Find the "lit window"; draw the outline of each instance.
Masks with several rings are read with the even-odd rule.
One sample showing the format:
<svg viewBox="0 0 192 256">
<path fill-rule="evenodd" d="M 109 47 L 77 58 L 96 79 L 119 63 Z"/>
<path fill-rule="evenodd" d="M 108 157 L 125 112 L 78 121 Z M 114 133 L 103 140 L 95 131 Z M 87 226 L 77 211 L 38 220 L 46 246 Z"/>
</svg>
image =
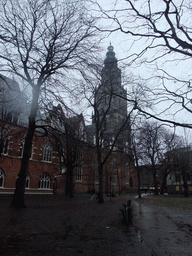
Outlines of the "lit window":
<svg viewBox="0 0 192 256">
<path fill-rule="evenodd" d="M 24 150 L 25 143 L 25 139 L 23 139 L 20 145 L 19 153 L 19 157 L 21 157 L 22 159 Z M 30 155 L 30 159 L 32 159 L 32 146 L 31 148 Z"/>
<path fill-rule="evenodd" d="M 64 166 L 63 168 L 62 166 L 61 171 L 62 174 L 66 172 L 66 170 Z"/>
<path fill-rule="evenodd" d="M 42 189 L 50 189 L 50 176 L 46 173 L 45 173 L 40 177 L 39 182 L 39 188 Z"/>
<path fill-rule="evenodd" d="M 43 156 L 42 160 L 47 162 L 51 162 L 52 160 L 52 150 L 53 152 L 52 147 L 49 143 L 47 144 L 43 147 Z"/>
<path fill-rule="evenodd" d="M 25 140 L 23 139 L 20 145 L 19 153 L 19 157 L 23 157 L 23 153 L 24 149 Z"/>
<path fill-rule="evenodd" d="M 3 187 L 4 185 L 4 174 L 2 170 L 0 168 L 0 187 Z"/>
</svg>

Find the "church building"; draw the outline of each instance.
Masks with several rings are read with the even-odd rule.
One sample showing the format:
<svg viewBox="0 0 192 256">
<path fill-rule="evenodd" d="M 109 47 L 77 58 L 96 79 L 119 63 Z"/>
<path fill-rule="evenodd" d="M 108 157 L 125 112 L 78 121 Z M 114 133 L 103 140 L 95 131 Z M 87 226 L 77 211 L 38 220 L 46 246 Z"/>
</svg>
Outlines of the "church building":
<svg viewBox="0 0 192 256">
<path fill-rule="evenodd" d="M 100 136 L 102 147 L 102 158 L 111 149 L 110 155 L 103 169 L 103 191 L 106 193 L 120 193 L 124 191 L 134 190 L 138 187 L 133 162 L 130 157 L 129 150 L 131 132 L 130 123 L 130 117 L 127 111 L 127 93 L 121 82 L 121 71 L 118 67 L 117 60 L 111 44 L 108 49 L 101 74 L 101 82 L 97 88 L 95 94 L 95 108 L 99 121 L 93 114 L 92 125 L 86 126 L 82 115 L 69 119 L 67 123 L 70 127 L 70 132 L 74 131 L 75 136 L 79 135 L 77 142 L 82 141 L 78 146 L 82 150 L 75 153 L 79 154 L 74 162 L 73 179 L 73 188 L 74 192 L 98 191 L 99 184 L 95 141 L 96 121 L 99 122 Z M 1 139 L 0 176 L 0 193 L 13 193 L 17 176 L 19 172 L 24 144 L 27 124 L 27 114 L 29 107 L 26 97 L 21 92 L 18 83 L 4 76 L 0 76 L 0 122 L 1 130 L 0 135 Z M 66 189 L 67 171 L 67 164 L 63 160 L 69 148 L 67 144 L 62 147 L 64 151 L 62 156 L 58 150 L 56 139 L 51 135 L 47 136 L 43 136 L 40 131 L 36 131 L 33 142 L 26 181 L 26 193 L 65 193 Z M 70 146 L 73 154 L 77 148 L 76 143 Z M 62 139 L 64 144 L 70 140 L 64 135 Z M 51 123 L 56 124 L 56 120 L 51 120 Z M 70 142 L 71 143 L 75 141 L 74 137 Z M 65 130 L 61 131 L 65 134 Z"/>
<path fill-rule="evenodd" d="M 129 118 L 127 114 L 127 92 L 121 83 L 121 71 L 117 65 L 117 60 L 114 53 L 112 44 L 108 48 L 108 51 L 104 63 L 104 67 L 101 74 L 101 83 L 97 90 L 96 97 L 96 103 L 98 107 L 100 114 L 100 119 L 105 118 L 104 131 L 110 138 L 112 140 L 116 136 L 118 131 L 120 131 L 118 138 L 117 146 L 122 149 L 128 145 L 130 134 L 130 122 Z"/>
<path fill-rule="evenodd" d="M 101 83 L 98 87 L 95 93 L 94 114 L 92 118 L 92 125 L 87 127 L 88 129 L 88 133 L 92 135 L 92 140 L 94 145 L 94 132 L 99 129 L 100 136 L 103 143 L 103 154 L 110 150 L 110 146 L 114 144 L 113 151 L 108 161 L 105 165 L 104 172 L 104 190 L 108 191 L 108 186 L 112 184 L 115 192 L 137 188 L 137 182 L 133 162 L 129 153 L 130 149 L 130 140 L 131 136 L 130 117 L 127 108 L 128 108 L 127 101 L 127 92 L 121 82 L 121 71 L 118 67 L 113 46 L 110 43 L 104 62 L 104 66 L 101 73 Z"/>
</svg>

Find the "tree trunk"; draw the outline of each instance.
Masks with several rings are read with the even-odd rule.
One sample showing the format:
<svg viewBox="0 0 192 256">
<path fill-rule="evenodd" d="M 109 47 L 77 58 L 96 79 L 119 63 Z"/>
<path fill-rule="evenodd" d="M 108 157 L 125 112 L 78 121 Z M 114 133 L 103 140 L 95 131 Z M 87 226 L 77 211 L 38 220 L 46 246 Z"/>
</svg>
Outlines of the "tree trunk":
<svg viewBox="0 0 192 256">
<path fill-rule="evenodd" d="M 31 150 L 33 138 L 36 126 L 36 123 L 35 123 L 38 106 L 39 92 L 40 87 L 35 87 L 33 93 L 33 98 L 31 106 L 31 112 L 30 112 L 28 128 L 27 134 L 25 140 L 23 155 L 23 157 L 21 160 L 21 164 L 20 171 L 18 177 L 16 181 L 16 186 L 11 206 L 15 208 L 22 208 L 26 207 L 25 202 L 24 204 L 25 185 L 26 177 L 28 169 L 30 154 L 31 156 Z"/>
<path fill-rule="evenodd" d="M 100 164 L 99 169 L 99 186 L 98 199 L 98 203 L 104 203 L 103 192 L 103 165 Z"/>
<path fill-rule="evenodd" d="M 73 167 L 69 165 L 67 167 L 67 171 L 66 186 L 66 190 L 65 195 L 71 197 L 69 198 L 73 198 Z"/>
<path fill-rule="evenodd" d="M 138 198 L 141 198 L 141 192 L 140 185 L 141 187 L 140 180 L 140 173 L 138 159 L 136 155 L 136 151 L 135 154 L 136 158 L 135 156 L 136 160 L 136 168 L 137 172 L 138 186 Z"/>
<path fill-rule="evenodd" d="M 103 192 L 103 165 L 101 159 L 102 161 L 101 156 L 101 150 L 102 152 L 101 145 L 99 143 L 99 137 L 97 133 L 96 139 L 97 143 L 96 141 L 97 145 L 97 162 L 98 168 L 99 180 L 99 184 L 98 199 L 98 203 L 104 203 Z"/>
<path fill-rule="evenodd" d="M 73 169 L 71 166 L 70 173 L 70 177 L 69 190 L 69 194 L 70 198 L 73 198 Z"/>
<path fill-rule="evenodd" d="M 65 195 L 66 196 L 70 195 L 69 194 L 69 171 L 67 167 L 66 181 Z"/>
</svg>

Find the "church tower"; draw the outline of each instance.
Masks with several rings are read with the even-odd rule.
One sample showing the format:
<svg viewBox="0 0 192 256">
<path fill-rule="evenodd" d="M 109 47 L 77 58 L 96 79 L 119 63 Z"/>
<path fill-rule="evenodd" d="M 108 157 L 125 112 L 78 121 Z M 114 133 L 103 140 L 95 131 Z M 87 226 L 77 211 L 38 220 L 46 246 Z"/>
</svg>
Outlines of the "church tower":
<svg viewBox="0 0 192 256">
<path fill-rule="evenodd" d="M 124 123 L 127 118 L 127 92 L 123 87 L 121 83 L 121 71 L 118 67 L 113 46 L 111 44 L 108 48 L 108 52 L 106 54 L 106 58 L 104 62 L 104 67 L 101 74 L 101 83 L 98 88 L 96 94 L 96 99 L 97 109 L 99 110 L 100 120 L 104 119 L 104 132 L 107 137 L 111 140 L 116 136 L 119 130 Z M 128 138 L 130 134 L 129 124 L 129 120 L 123 128 L 118 138 L 117 145 L 121 148 L 125 148 L 128 142 Z"/>
</svg>

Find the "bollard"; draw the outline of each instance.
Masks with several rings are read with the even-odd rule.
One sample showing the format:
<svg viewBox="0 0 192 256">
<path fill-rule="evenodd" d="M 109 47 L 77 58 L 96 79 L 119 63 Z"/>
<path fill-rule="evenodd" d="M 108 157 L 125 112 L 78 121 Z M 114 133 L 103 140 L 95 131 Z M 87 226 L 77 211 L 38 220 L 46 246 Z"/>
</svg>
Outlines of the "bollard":
<svg viewBox="0 0 192 256">
<path fill-rule="evenodd" d="M 122 204 L 122 207 L 118 210 L 120 210 L 123 216 L 123 222 L 128 225 L 128 224 L 132 223 L 132 213 L 131 204 L 131 200 L 129 200 L 128 199 L 127 204 Z"/>
<path fill-rule="evenodd" d="M 131 202 L 130 198 L 127 202 L 127 224 L 131 224 L 132 222 L 132 210 L 131 206 Z"/>
</svg>

